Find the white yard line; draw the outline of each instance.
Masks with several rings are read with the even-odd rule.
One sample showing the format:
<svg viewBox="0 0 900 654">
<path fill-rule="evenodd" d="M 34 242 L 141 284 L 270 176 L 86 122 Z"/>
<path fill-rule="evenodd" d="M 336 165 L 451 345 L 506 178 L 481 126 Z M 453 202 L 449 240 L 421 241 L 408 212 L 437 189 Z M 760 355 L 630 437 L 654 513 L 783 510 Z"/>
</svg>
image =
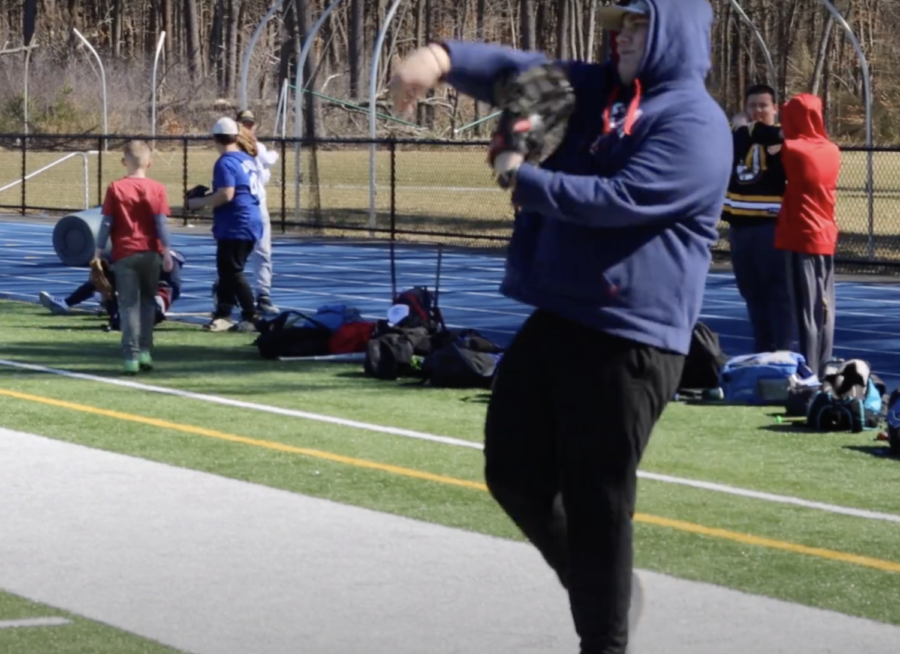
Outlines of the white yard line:
<svg viewBox="0 0 900 654">
<path fill-rule="evenodd" d="M 41 617 L 37 618 L 12 620 L 0 620 L 0 630 L 19 628 L 32 628 L 37 627 L 60 626 L 71 624 L 71 620 L 58 617 Z"/>
<path fill-rule="evenodd" d="M 0 365 L 24 370 L 28 370 L 148 392 L 157 393 L 249 410 L 332 424 L 349 428 L 460 447 L 481 450 L 484 446 L 478 442 L 352 420 L 326 415 L 243 401 L 214 395 L 198 393 L 126 380 L 105 377 L 8 360 L 0 359 Z M 677 485 L 713 492 L 816 510 L 870 520 L 883 521 L 900 524 L 900 515 L 873 511 L 807 500 L 797 497 L 774 494 L 700 480 L 696 480 L 643 471 L 639 471 L 639 477 L 652 481 Z"/>
</svg>

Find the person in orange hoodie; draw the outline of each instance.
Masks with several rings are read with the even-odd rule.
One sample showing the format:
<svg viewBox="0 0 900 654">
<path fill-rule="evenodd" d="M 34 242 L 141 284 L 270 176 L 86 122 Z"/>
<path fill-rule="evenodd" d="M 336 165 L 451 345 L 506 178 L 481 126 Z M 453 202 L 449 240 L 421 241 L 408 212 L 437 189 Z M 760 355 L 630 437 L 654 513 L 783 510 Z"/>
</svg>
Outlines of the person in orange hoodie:
<svg viewBox="0 0 900 654">
<path fill-rule="evenodd" d="M 828 137 L 824 122 L 822 100 L 815 95 L 801 94 L 792 98 L 782 108 L 780 130 L 776 128 L 754 130 L 754 138 L 764 145 L 782 144 L 781 157 L 787 180 L 787 185 L 775 231 L 775 248 L 789 252 L 788 283 L 793 302 L 799 339 L 799 353 L 805 357 L 809 366 L 821 377 L 826 363 L 832 358 L 835 318 L 834 258 L 838 236 L 836 218 L 836 191 L 841 165 L 841 150 Z"/>
</svg>

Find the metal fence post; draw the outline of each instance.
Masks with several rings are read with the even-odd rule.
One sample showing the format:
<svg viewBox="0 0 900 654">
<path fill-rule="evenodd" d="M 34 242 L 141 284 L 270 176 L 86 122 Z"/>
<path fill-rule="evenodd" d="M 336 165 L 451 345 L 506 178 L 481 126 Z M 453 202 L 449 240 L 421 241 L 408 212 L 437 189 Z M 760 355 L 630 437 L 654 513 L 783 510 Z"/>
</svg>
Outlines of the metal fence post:
<svg viewBox="0 0 900 654">
<path fill-rule="evenodd" d="M 104 198 L 104 193 L 102 177 L 103 177 L 103 168 L 104 144 L 106 143 L 105 134 L 98 139 L 98 167 L 97 190 L 98 196 L 97 204 L 102 206 Z"/>
<path fill-rule="evenodd" d="M 183 189 L 182 198 L 186 197 L 188 190 L 188 136 L 182 136 L 182 147 L 183 169 L 182 179 Z M 189 218 L 188 219 L 189 214 L 186 205 L 183 209 L 183 226 L 188 226 Z"/>
<path fill-rule="evenodd" d="M 281 167 L 281 177 L 282 181 L 281 186 L 281 228 L 282 234 L 286 233 L 286 171 L 286 141 L 283 134 L 280 143 Z"/>
<path fill-rule="evenodd" d="M 22 155 L 21 164 L 22 180 L 20 213 L 24 216 L 25 214 L 27 203 L 26 195 L 27 173 L 27 137 L 21 138 L 21 151 Z"/>
<path fill-rule="evenodd" d="M 395 256 L 396 226 L 396 141 L 392 136 L 389 141 L 390 165 L 390 248 L 391 268 L 392 302 L 397 295 Z"/>
<path fill-rule="evenodd" d="M 396 190 L 397 186 L 396 163 L 396 142 L 393 136 L 389 141 L 390 167 L 390 235 L 392 242 L 396 236 Z"/>
</svg>

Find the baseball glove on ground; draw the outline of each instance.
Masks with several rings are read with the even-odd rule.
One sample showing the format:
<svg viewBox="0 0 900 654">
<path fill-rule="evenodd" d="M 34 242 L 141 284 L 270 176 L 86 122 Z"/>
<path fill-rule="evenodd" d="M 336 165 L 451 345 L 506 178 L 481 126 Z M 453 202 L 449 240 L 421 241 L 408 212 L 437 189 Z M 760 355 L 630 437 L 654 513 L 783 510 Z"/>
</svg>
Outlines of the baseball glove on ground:
<svg viewBox="0 0 900 654">
<path fill-rule="evenodd" d="M 104 262 L 98 258 L 94 258 L 89 262 L 90 274 L 89 279 L 90 281 L 103 298 L 104 302 L 109 300 L 112 296 L 114 291 L 110 282 L 106 274 Z"/>
<path fill-rule="evenodd" d="M 492 168 L 500 153 L 512 151 L 523 155 L 526 162 L 538 164 L 544 161 L 559 147 L 565 136 L 569 120 L 575 110 L 575 95 L 565 70 L 557 64 L 541 64 L 520 73 L 514 73 L 503 76 L 495 83 L 494 94 L 496 105 L 502 112 L 492 138 L 488 160 Z M 509 176 L 500 173 L 497 180 L 501 187 L 508 188 L 510 184 Z"/>
</svg>

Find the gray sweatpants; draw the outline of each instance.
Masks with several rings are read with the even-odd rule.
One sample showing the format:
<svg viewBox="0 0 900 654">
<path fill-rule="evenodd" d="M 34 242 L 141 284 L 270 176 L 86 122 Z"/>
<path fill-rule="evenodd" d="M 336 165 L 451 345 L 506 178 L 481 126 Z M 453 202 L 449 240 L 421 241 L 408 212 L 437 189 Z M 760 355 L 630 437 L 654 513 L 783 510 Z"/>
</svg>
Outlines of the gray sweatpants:
<svg viewBox="0 0 900 654">
<path fill-rule="evenodd" d="M 271 219 L 266 203 L 266 196 L 262 192 L 260 202 L 260 212 L 263 224 L 263 235 L 256 243 L 249 259 L 255 281 L 255 288 L 257 299 L 262 296 L 271 297 L 272 273 Z"/>
<path fill-rule="evenodd" d="M 793 318 L 793 306 L 788 286 L 788 253 L 775 249 L 775 220 L 767 220 L 759 224 L 730 226 L 730 244 L 733 269 L 738 289 L 746 304 L 754 339 L 755 352 L 768 352 L 792 349 L 795 332 L 795 322 Z"/>
<path fill-rule="evenodd" d="M 128 360 L 136 360 L 142 351 L 149 352 L 152 346 L 156 307 L 155 300 L 161 269 L 162 255 L 148 251 L 135 254 L 116 261 L 114 265 L 122 336 L 121 340 L 124 357 Z"/>
<path fill-rule="evenodd" d="M 835 318 L 835 294 L 834 257 L 829 255 L 812 255 L 797 253 L 789 253 L 788 273 L 790 290 L 799 334 L 799 353 L 805 357 L 810 368 L 821 378 L 824 372 L 825 365 L 832 357 L 834 340 Z"/>
</svg>

